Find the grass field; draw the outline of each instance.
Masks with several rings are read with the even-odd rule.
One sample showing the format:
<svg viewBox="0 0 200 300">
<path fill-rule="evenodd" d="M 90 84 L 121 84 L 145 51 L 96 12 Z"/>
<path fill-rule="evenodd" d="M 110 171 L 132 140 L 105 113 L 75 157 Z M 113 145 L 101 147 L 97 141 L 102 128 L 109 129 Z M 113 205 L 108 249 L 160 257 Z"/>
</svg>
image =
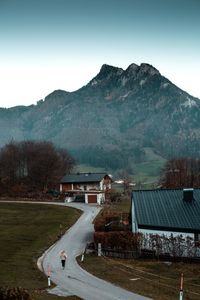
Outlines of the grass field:
<svg viewBox="0 0 200 300">
<path fill-rule="evenodd" d="M 200 264 L 173 263 L 170 265 L 160 261 L 142 260 L 130 260 L 112 259 L 101 257 L 94 255 L 86 255 L 83 263 L 81 263 L 79 258 L 79 263 L 82 267 L 96 276 L 111 282 L 131 291 L 151 298 L 155 300 L 175 300 L 179 299 L 180 276 L 183 271 L 184 274 L 184 300 L 200 300 Z"/>
<path fill-rule="evenodd" d="M 27 289 L 35 300 L 57 300 L 61 298 L 59 297 L 47 294 L 45 290 L 47 287 L 47 277 L 37 269 L 36 263 L 39 256 L 51 245 L 56 241 L 61 233 L 66 231 L 77 219 L 82 213 L 74 209 L 50 205 L 27 204 L 17 203 L 4 203 L 0 202 L 0 285 L 5 286 L 14 287 L 19 286 Z M 63 297 L 62 299 L 72 300 L 81 299 L 77 297 Z"/>
<path fill-rule="evenodd" d="M 162 157 L 154 152 L 151 148 L 144 148 L 146 158 L 145 162 L 143 162 L 135 164 L 134 169 L 135 174 L 134 178 L 136 183 L 141 186 L 138 188 L 145 189 L 155 187 L 155 186 L 159 180 L 162 168 L 166 162 L 166 160 Z"/>
<path fill-rule="evenodd" d="M 125 199 L 120 202 L 111 203 L 107 204 L 104 205 L 104 209 L 101 212 L 101 213 L 113 211 L 116 212 L 125 213 L 129 213 L 131 208 L 131 197 L 129 196 L 127 196 L 126 199 Z"/>
</svg>

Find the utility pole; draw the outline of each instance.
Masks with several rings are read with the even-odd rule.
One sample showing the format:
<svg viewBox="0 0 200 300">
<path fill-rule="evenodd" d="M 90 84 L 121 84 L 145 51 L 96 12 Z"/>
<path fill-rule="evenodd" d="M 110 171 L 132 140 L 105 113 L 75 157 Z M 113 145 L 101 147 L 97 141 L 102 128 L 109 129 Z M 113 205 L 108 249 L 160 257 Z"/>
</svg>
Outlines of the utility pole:
<svg viewBox="0 0 200 300">
<path fill-rule="evenodd" d="M 181 277 L 180 287 L 179 300 L 183 300 L 183 274 L 182 272 Z"/>
</svg>

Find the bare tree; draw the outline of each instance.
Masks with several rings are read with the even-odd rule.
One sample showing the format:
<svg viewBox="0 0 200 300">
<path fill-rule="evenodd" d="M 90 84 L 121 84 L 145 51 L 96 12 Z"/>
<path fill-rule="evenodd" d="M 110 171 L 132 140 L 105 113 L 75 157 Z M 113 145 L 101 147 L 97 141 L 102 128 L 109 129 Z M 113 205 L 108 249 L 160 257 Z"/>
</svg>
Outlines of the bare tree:
<svg viewBox="0 0 200 300">
<path fill-rule="evenodd" d="M 124 170 L 118 173 L 120 174 L 118 174 L 119 178 L 123 181 L 123 185 L 124 193 L 125 194 L 129 195 L 131 192 L 131 184 L 132 180 L 130 175 L 129 174 L 127 170 Z"/>
<path fill-rule="evenodd" d="M 200 161 L 199 159 L 189 158 L 185 157 L 187 158 L 178 158 L 169 160 L 165 165 L 162 171 L 160 182 L 161 186 L 167 188 L 173 188 L 194 187 L 199 187 L 200 181 Z"/>
<path fill-rule="evenodd" d="M 46 191 L 47 189 L 55 187 L 56 185 L 65 174 L 70 173 L 74 165 L 75 161 L 67 151 L 68 150 L 56 148 L 51 142 L 41 141 L 40 142 L 34 141 L 27 141 L 15 143 L 13 142 L 6 145 L 0 150 L 0 174 L 1 186 L 3 185 L 5 190 L 16 189 L 16 185 L 18 186 L 23 184 L 30 191 L 34 190 L 39 191 Z"/>
<path fill-rule="evenodd" d="M 6 184 L 13 185 L 16 183 L 19 172 L 18 173 L 19 168 L 19 164 L 20 156 L 19 150 L 17 146 L 14 142 L 10 142 L 10 143 L 5 146 L 5 147 L 1 149 L 0 156 L 0 172 L 1 176 L 0 177 L 3 184 L 5 182 Z"/>
</svg>

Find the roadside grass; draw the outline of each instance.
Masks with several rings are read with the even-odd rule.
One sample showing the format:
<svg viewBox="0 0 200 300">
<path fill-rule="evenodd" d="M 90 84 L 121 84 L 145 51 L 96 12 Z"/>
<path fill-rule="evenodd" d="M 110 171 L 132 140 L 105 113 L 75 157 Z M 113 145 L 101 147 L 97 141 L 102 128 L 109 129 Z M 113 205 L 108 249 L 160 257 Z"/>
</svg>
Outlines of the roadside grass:
<svg viewBox="0 0 200 300">
<path fill-rule="evenodd" d="M 61 206 L 49 205 L 14 203 L 6 203 L 0 202 L 0 286 L 4 286 L 15 287 L 19 286 L 28 290 L 28 291 L 35 300 L 58 300 L 60 297 L 48 294 L 45 290 L 47 287 L 47 279 L 45 275 L 39 271 L 36 264 L 37 260 L 48 247 L 50 246 L 78 219 L 81 214 L 81 212 L 75 209 Z M 74 297 L 64 297 L 61 299 L 73 300 L 81 298 Z"/>
<path fill-rule="evenodd" d="M 80 262 L 80 258 L 77 259 L 82 268 L 98 277 L 115 284 L 135 293 L 157 300 L 175 300 L 179 299 L 180 277 L 182 272 L 184 275 L 184 300 L 200 300 L 200 264 L 172 263 L 171 265 L 160 261 L 150 260 L 133 260 L 112 259 L 103 257 L 99 257 L 95 255 L 90 255 L 86 254 L 83 262 Z"/>
</svg>

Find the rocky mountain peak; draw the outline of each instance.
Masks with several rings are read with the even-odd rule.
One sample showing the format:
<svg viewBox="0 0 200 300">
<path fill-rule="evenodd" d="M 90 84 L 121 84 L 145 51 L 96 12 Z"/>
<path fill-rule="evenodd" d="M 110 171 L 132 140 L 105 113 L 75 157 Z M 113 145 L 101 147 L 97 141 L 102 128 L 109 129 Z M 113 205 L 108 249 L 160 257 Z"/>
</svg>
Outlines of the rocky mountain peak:
<svg viewBox="0 0 200 300">
<path fill-rule="evenodd" d="M 151 76 L 156 75 L 154 74 L 160 75 L 159 71 L 151 65 L 146 63 L 142 63 L 139 67 L 137 64 L 133 63 L 128 66 L 128 67 L 125 71 L 121 68 L 115 67 L 110 65 L 104 64 L 102 66 L 99 73 L 98 72 L 97 76 L 90 81 L 90 84 L 95 85 L 99 83 L 103 80 L 107 80 L 113 77 L 120 77 L 120 76 L 124 79 L 129 80 L 129 78 L 134 78 L 132 77 L 138 78 L 146 76 Z"/>
<path fill-rule="evenodd" d="M 98 75 L 97 75 L 96 79 L 105 79 L 110 77 L 114 75 L 114 76 L 117 75 L 121 75 L 123 73 L 123 69 L 109 65 L 105 64 L 103 64 Z"/>
<path fill-rule="evenodd" d="M 137 64 L 133 63 L 131 64 L 130 64 L 126 70 L 127 71 L 133 71 L 137 70 L 139 66 Z"/>
<path fill-rule="evenodd" d="M 140 66 L 140 71 L 138 71 L 142 74 L 146 74 L 144 73 L 151 75 L 160 75 L 160 73 L 156 68 L 151 65 L 146 63 L 142 63 Z"/>
<path fill-rule="evenodd" d="M 128 76 L 135 76 L 139 68 L 140 67 L 136 64 L 132 63 L 132 64 L 128 66 L 128 67 L 125 71 L 125 75 Z"/>
<path fill-rule="evenodd" d="M 128 66 L 128 68 L 124 71 L 123 76 L 123 82 L 128 80 L 131 79 L 135 80 L 136 79 L 146 80 L 147 77 L 152 76 L 158 74 L 156 75 L 161 75 L 158 70 L 151 65 L 146 63 L 142 63 L 139 67 L 137 64 L 133 63 L 132 64 Z"/>
</svg>

